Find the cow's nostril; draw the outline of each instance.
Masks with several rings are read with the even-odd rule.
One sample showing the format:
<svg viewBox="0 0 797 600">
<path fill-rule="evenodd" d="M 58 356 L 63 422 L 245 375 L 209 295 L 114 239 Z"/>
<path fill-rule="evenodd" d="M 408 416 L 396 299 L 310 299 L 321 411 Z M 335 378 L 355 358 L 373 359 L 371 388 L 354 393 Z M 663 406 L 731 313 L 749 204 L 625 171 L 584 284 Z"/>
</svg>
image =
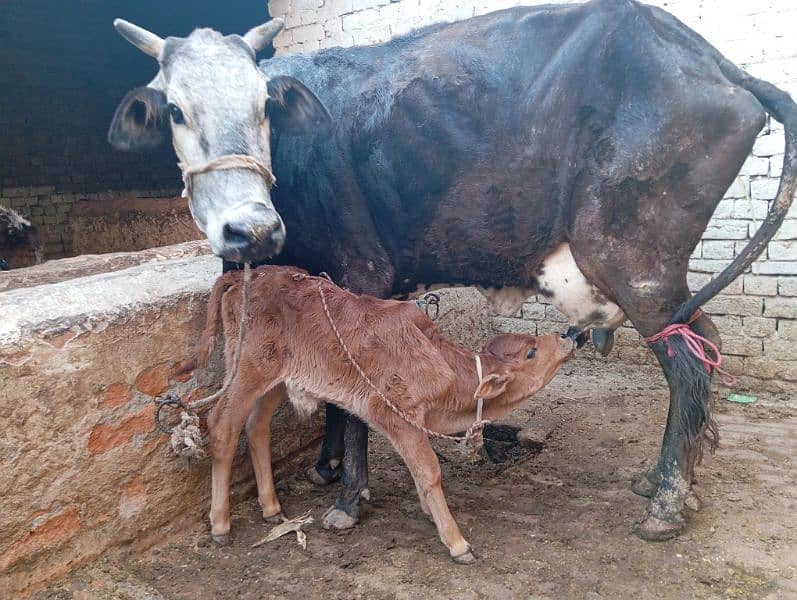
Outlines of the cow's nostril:
<svg viewBox="0 0 797 600">
<path fill-rule="evenodd" d="M 222 232 L 223 238 L 226 244 L 234 246 L 241 247 L 249 245 L 250 241 L 247 230 L 244 226 L 228 223 L 223 226 Z"/>
</svg>

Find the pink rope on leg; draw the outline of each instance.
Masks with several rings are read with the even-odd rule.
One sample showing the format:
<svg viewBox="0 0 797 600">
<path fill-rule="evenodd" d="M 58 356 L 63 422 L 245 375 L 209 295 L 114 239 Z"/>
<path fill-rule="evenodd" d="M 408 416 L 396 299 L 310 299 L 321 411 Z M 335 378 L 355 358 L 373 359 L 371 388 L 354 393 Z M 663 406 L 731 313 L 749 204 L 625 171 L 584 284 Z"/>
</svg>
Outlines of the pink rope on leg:
<svg viewBox="0 0 797 600">
<path fill-rule="evenodd" d="M 667 348 L 667 353 L 671 358 L 675 353 L 669 342 L 669 338 L 679 334 L 684 340 L 690 352 L 701 361 L 709 374 L 713 372 L 718 373 L 722 383 L 728 386 L 734 385 L 736 380 L 731 374 L 721 368 L 723 358 L 717 346 L 711 341 L 695 332 L 690 326 L 704 313 L 699 308 L 686 323 L 678 323 L 667 326 L 660 332 L 644 339 L 649 345 L 662 340 Z M 707 353 L 707 348 L 713 353 L 713 358 Z"/>
</svg>

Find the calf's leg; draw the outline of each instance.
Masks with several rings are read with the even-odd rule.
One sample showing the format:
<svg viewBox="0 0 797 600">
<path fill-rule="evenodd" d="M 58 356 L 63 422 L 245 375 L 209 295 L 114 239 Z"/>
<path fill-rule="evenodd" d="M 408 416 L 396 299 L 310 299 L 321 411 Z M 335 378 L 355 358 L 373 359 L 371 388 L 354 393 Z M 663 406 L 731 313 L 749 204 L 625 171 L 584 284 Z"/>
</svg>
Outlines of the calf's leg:
<svg viewBox="0 0 797 600">
<path fill-rule="evenodd" d="M 263 518 L 270 522 L 279 522 L 282 515 L 281 507 L 274 486 L 271 461 L 271 425 L 273 414 L 286 397 L 286 390 L 284 384 L 279 384 L 268 392 L 257 401 L 252 412 L 246 422 L 246 431 L 249 444 L 249 448 L 258 488 L 258 498 Z"/>
<path fill-rule="evenodd" d="M 211 536 L 214 542 L 221 544 L 229 543 L 230 520 L 229 499 L 231 476 L 231 469 L 239 436 L 263 389 L 259 382 L 249 381 L 242 377 L 237 377 L 232 383 L 228 391 L 214 407 L 208 420 L 210 435 L 210 446 L 212 457 L 212 486 L 211 507 L 209 516 L 211 525 Z"/>
<path fill-rule="evenodd" d="M 436 455 L 426 435 L 404 423 L 385 428 L 387 436 L 407 465 L 418 489 L 421 505 L 427 507 L 437 528 L 441 540 L 449 550 L 451 556 L 456 562 L 467 564 L 475 561 L 469 544 L 462 535 L 447 505 L 442 487 L 440 466 Z"/>
</svg>

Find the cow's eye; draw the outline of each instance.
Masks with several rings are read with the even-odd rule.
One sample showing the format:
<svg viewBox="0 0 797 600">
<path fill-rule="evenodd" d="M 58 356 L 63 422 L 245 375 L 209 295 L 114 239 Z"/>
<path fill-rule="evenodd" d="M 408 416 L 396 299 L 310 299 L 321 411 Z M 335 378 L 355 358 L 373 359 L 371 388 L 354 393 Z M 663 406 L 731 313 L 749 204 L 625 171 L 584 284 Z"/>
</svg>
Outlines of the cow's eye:
<svg viewBox="0 0 797 600">
<path fill-rule="evenodd" d="M 528 352 L 526 358 L 528 359 L 532 359 L 535 357 L 536 353 L 536 348 L 531 348 Z"/>
<path fill-rule="evenodd" d="M 176 124 L 184 124 L 184 117 L 182 112 L 179 107 L 172 103 L 168 103 L 167 108 L 172 120 Z"/>
</svg>

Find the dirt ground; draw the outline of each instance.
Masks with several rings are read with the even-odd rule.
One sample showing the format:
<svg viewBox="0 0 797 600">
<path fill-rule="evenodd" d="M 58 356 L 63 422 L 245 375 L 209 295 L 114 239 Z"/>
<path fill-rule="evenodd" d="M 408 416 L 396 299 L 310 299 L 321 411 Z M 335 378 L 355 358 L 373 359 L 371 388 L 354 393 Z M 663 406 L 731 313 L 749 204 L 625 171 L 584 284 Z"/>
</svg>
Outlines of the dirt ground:
<svg viewBox="0 0 797 600">
<path fill-rule="evenodd" d="M 668 598 L 797 598 L 797 402 L 789 396 L 762 396 L 754 405 L 736 405 L 724 400 L 725 390 L 716 396 L 716 413 L 721 426 L 721 448 L 699 467 L 697 492 L 706 504 L 700 513 L 688 513 L 688 531 L 676 540 L 657 543 L 643 542 L 630 532 L 631 523 L 643 513 L 646 501 L 630 492 L 629 481 L 657 454 L 667 408 L 663 378 L 656 372 L 579 360 L 565 367 L 550 386 L 506 422 L 521 425 L 547 440 L 541 450 L 516 447 L 508 450 L 502 463 L 487 461 L 471 464 L 454 445 L 439 445 L 448 502 L 465 536 L 473 545 L 479 561 L 470 567 L 454 564 L 419 506 L 409 473 L 387 442 L 372 432 L 370 456 L 372 500 L 359 527 L 344 534 L 325 531 L 316 522 L 307 529 L 307 550 L 300 549 L 293 534 L 257 548 L 250 547 L 271 528 L 260 520 L 254 497 L 234 506 L 233 543 L 227 547 L 213 547 L 203 524 L 142 554 L 120 551 L 37 594 L 38 600 L 112 598 L 125 600 L 267 598 L 366 598 L 370 599 L 493 598 Z M 317 522 L 333 500 L 338 487 L 316 488 L 298 473 L 279 483 L 283 508 L 290 517 L 312 509 Z"/>
</svg>

